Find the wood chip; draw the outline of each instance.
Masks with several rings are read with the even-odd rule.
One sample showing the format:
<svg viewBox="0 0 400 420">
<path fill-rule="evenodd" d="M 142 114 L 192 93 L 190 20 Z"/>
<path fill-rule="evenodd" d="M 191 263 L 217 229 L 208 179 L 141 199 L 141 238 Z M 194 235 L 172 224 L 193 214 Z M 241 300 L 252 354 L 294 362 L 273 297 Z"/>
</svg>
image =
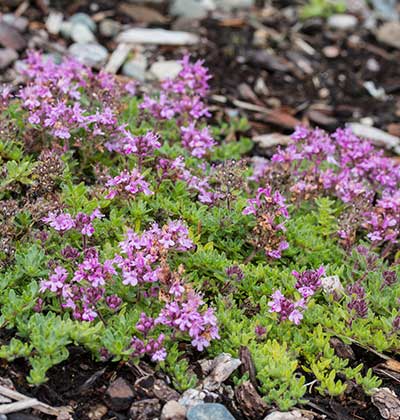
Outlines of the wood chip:
<svg viewBox="0 0 400 420">
<path fill-rule="evenodd" d="M 379 388 L 375 392 L 371 397 L 372 403 L 377 407 L 382 417 L 387 420 L 396 420 L 400 419 L 400 402 L 397 396 L 391 389 L 387 388 Z"/>
</svg>

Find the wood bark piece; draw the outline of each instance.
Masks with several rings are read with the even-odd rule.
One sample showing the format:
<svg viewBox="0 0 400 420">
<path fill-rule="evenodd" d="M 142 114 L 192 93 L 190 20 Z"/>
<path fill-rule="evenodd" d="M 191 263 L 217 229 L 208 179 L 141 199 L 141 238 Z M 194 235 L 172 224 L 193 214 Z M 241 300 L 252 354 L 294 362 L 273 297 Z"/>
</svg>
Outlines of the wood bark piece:
<svg viewBox="0 0 400 420">
<path fill-rule="evenodd" d="M 378 388 L 371 398 L 372 403 L 377 407 L 382 417 L 387 420 L 398 420 L 400 417 L 400 402 L 397 396 L 393 391 L 388 388 Z"/>
<path fill-rule="evenodd" d="M 247 418 L 252 419 L 258 419 L 263 417 L 268 409 L 268 406 L 260 396 L 250 381 L 245 381 L 235 389 L 235 396 L 237 400 L 240 409 Z"/>
<path fill-rule="evenodd" d="M 5 387 L 0 385 L 0 394 L 15 400 L 22 402 L 30 401 L 29 408 L 33 408 L 41 412 L 49 415 L 56 416 L 58 420 L 73 420 L 71 415 L 72 409 L 69 407 L 53 407 L 43 403 L 37 400 L 26 396 L 18 392 Z M 14 405 L 14 412 L 26 409 L 29 407 L 18 408 L 18 406 Z M 9 406 L 16 403 L 6 404 Z M 8 411 L 9 413 L 13 411 Z M 33 404 L 31 403 L 36 402 Z"/>
</svg>

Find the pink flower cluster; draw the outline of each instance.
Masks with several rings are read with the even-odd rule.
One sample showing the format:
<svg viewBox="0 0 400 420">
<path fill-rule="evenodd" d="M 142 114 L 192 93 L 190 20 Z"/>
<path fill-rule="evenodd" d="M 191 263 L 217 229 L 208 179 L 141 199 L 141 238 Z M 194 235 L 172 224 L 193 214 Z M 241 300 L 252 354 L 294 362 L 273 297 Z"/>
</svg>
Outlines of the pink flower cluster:
<svg viewBox="0 0 400 420">
<path fill-rule="evenodd" d="M 161 147 L 160 139 L 158 135 L 152 131 L 148 131 L 145 135 L 139 136 L 135 136 L 129 131 L 124 127 L 120 127 L 118 130 L 120 134 L 115 142 L 107 142 L 105 145 L 109 151 L 115 151 L 121 154 L 126 155 L 131 155 L 133 154 L 138 156 L 138 158 L 143 159 L 152 155 L 155 150 Z"/>
<path fill-rule="evenodd" d="M 188 150 L 194 156 L 200 158 L 206 155 L 209 150 L 214 146 L 215 142 L 212 138 L 207 127 L 199 128 L 196 127 L 197 122 L 200 118 L 210 116 L 208 110 L 203 100 L 208 91 L 208 81 L 210 78 L 208 71 L 203 65 L 203 61 L 199 60 L 194 63 L 190 63 L 190 55 L 185 55 L 181 61 L 182 68 L 178 75 L 175 79 L 168 79 L 162 83 L 162 90 L 157 100 L 145 95 L 144 100 L 139 107 L 146 111 L 159 120 L 176 118 L 181 127 L 182 146 Z"/>
<path fill-rule="evenodd" d="M 272 312 L 278 313 L 280 322 L 287 319 L 297 325 L 299 324 L 303 317 L 302 311 L 306 309 L 307 305 L 307 300 L 309 300 L 321 286 L 321 279 L 325 272 L 324 267 L 321 266 L 319 269 L 313 270 L 307 270 L 301 273 L 294 271 L 292 273 L 297 280 L 295 287 L 302 297 L 296 301 L 289 299 L 282 294 L 280 290 L 275 291 L 271 296 L 272 300 L 268 304 L 270 308 L 269 312 L 274 313 Z"/>
<path fill-rule="evenodd" d="M 178 179 L 186 182 L 189 189 L 198 193 L 198 200 L 202 203 L 211 205 L 217 201 L 219 197 L 219 194 L 213 191 L 209 183 L 207 175 L 201 178 L 194 175 L 187 168 L 183 157 L 181 156 L 173 160 L 161 158 L 158 163 L 158 168 L 161 173 L 161 178 Z"/>
<path fill-rule="evenodd" d="M 90 69 L 73 59 L 67 58 L 59 65 L 50 58 L 46 58 L 38 52 L 30 51 L 21 72 L 28 80 L 26 86 L 22 87 L 17 95 L 22 101 L 22 107 L 28 111 L 28 121 L 32 124 L 49 129 L 51 134 L 58 138 L 66 140 L 71 138 L 72 134 L 78 130 L 83 129 L 94 136 L 102 136 L 112 133 L 117 125 L 117 120 L 110 106 L 104 106 L 101 110 L 99 107 L 100 103 L 109 103 L 111 98 L 118 101 L 117 94 L 119 88 L 115 77 L 104 72 L 94 75 Z M 80 101 L 83 95 L 82 91 L 90 87 L 97 92 L 96 101 L 91 102 L 88 109 L 83 108 Z"/>
<path fill-rule="evenodd" d="M 260 248 L 264 248 L 267 256 L 275 259 L 280 258 L 283 250 L 287 249 L 289 245 L 284 239 L 282 235 L 286 230 L 282 219 L 288 219 L 289 215 L 284 198 L 278 191 L 273 192 L 270 187 L 259 188 L 255 199 L 249 199 L 247 207 L 243 210 L 243 214 L 248 215 L 254 215 L 258 221 L 254 231 L 257 241 L 256 246 Z"/>
<path fill-rule="evenodd" d="M 89 215 L 79 212 L 74 219 L 69 213 L 64 213 L 50 212 L 47 217 L 43 218 L 42 221 L 46 223 L 60 233 L 64 233 L 72 229 L 76 229 L 84 235 L 89 237 L 93 235 L 94 229 L 92 222 L 96 219 L 100 219 L 105 216 L 97 209 Z"/>
<path fill-rule="evenodd" d="M 364 219 L 363 227 L 369 231 L 368 237 L 374 242 L 397 242 L 399 235 L 400 198 L 398 191 L 400 184 L 400 165 L 393 160 L 384 156 L 382 150 L 376 150 L 369 141 L 361 139 L 354 135 L 350 129 L 339 129 L 330 136 L 320 129 L 310 130 L 300 126 L 292 136 L 293 143 L 284 149 L 278 151 L 272 158 L 272 164 L 264 162 L 258 164 L 256 178 L 261 180 L 263 175 L 269 171 L 273 165 L 283 168 L 290 166 L 290 175 L 292 179 L 291 191 L 300 191 L 311 192 L 321 185 L 325 192 L 334 195 L 349 204 L 359 201 L 365 206 L 369 206 L 370 210 L 361 215 Z M 344 239 L 352 233 L 342 229 L 339 235 Z M 377 192 L 379 200 L 373 201 Z"/>
<path fill-rule="evenodd" d="M 134 196 L 141 192 L 146 195 L 150 195 L 154 193 L 149 189 L 149 184 L 144 179 L 137 169 L 133 169 L 133 170 L 129 172 L 126 170 L 122 171 L 118 176 L 109 179 L 106 184 L 106 187 L 110 187 L 109 191 L 105 198 L 109 199 L 113 199 L 118 195 L 129 196 L 127 197 Z"/>
<path fill-rule="evenodd" d="M 201 309 L 204 303 L 200 296 L 190 289 L 185 293 L 181 293 L 176 284 L 170 293 L 174 300 L 166 304 L 155 321 L 156 324 L 160 324 L 172 327 L 183 333 L 188 333 L 191 338 L 191 344 L 200 351 L 209 346 L 211 340 L 220 338 L 218 333 L 217 320 L 211 307 L 205 310 Z M 175 292 L 178 288 L 179 292 Z"/>
<path fill-rule="evenodd" d="M 68 270 L 61 266 L 57 266 L 48 280 L 42 280 L 40 284 L 40 292 L 43 293 L 47 290 L 57 295 L 61 302 L 62 308 L 71 308 L 74 319 L 85 321 L 92 321 L 98 317 L 98 311 L 97 306 L 105 296 L 106 291 L 105 287 L 106 281 L 112 278 L 116 273 L 112 260 L 106 260 L 103 264 L 99 260 L 99 256 L 96 250 L 92 248 L 87 248 L 83 254 L 83 262 L 77 265 L 74 274 L 70 277 Z M 105 303 L 113 309 L 117 308 L 121 302 L 119 298 L 115 296 L 107 296 Z"/>
<path fill-rule="evenodd" d="M 187 228 L 180 221 L 173 221 L 161 228 L 155 222 L 150 229 L 139 235 L 131 230 L 127 232 L 125 240 L 120 243 L 120 247 L 125 257 L 120 256 L 116 257 L 116 261 L 122 272 L 123 284 L 133 286 L 144 283 L 153 283 L 159 280 L 161 258 L 168 252 L 172 250 L 181 251 L 186 251 L 191 249 L 193 244 L 189 237 Z"/>
</svg>

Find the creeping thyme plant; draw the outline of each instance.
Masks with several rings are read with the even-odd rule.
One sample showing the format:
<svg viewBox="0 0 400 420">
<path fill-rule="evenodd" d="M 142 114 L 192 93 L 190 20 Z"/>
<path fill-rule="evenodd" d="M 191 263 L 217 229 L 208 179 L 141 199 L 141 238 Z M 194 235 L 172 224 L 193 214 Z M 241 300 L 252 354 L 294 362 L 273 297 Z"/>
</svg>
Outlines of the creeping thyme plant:
<svg viewBox="0 0 400 420">
<path fill-rule="evenodd" d="M 189 367 L 193 358 L 213 357 L 225 350 L 238 357 L 240 346 L 247 346 L 254 361 L 260 392 L 267 402 L 285 410 L 304 401 L 311 391 L 333 396 L 343 394 L 351 382 L 362 386 L 367 393 L 381 381 L 360 363 L 338 356 L 332 344 L 332 337 L 380 352 L 392 352 L 400 349 L 400 285 L 398 279 L 400 211 L 400 166 L 345 128 L 331 134 L 299 127 L 292 136 L 292 143 L 269 160 L 245 158 L 252 144 L 226 126 L 210 127 L 205 120 L 210 114 L 205 103 L 210 75 L 200 60 L 193 63 L 187 55 L 181 62 L 182 69 L 176 79 L 164 81 L 157 92 L 144 93 L 141 87 L 101 72 L 97 74 L 69 58 L 57 65 L 50 58 L 31 51 L 21 71 L 25 81 L 21 88 L 1 87 L 0 188 L 0 293 L 1 357 L 10 360 L 26 357 L 31 367 L 28 379 L 33 385 L 45 382 L 47 369 L 67 359 L 72 345 L 84 347 L 97 359 L 137 363 L 142 357 L 169 373 L 177 389 L 183 390 L 196 385 L 197 378 Z"/>
</svg>

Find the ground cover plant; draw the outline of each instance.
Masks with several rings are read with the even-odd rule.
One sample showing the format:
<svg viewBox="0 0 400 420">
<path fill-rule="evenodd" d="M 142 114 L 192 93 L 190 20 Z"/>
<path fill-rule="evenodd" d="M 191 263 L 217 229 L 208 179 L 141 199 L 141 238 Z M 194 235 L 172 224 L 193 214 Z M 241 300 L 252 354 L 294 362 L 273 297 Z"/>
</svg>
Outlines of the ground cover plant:
<svg viewBox="0 0 400 420">
<path fill-rule="evenodd" d="M 382 352 L 394 352 L 400 348 L 400 288 L 399 283 L 400 165 L 345 128 L 332 133 L 299 127 L 292 136 L 292 143 L 269 160 L 257 159 L 254 164 L 246 155 L 252 147 L 248 138 L 225 138 L 226 126 L 207 126 L 209 114 L 205 101 L 210 76 L 201 61 L 193 62 L 185 56 L 177 79 L 164 81 L 158 92 L 143 93 L 138 86 L 102 72 L 96 74 L 70 58 L 57 65 L 51 58 L 31 51 L 21 71 L 26 83 L 18 89 L 4 86 L 1 93 L 0 188 L 2 235 L 0 245 L 0 324 L 2 328 L 1 359 L 27 358 L 31 367 L 28 380 L 33 386 L 44 382 L 49 368 L 68 359 L 70 346 L 81 346 L 90 351 L 95 359 L 137 362 L 144 357 L 169 374 L 178 391 L 195 386 L 198 378 L 189 366 L 192 360 L 228 352 L 236 357 L 243 345 L 249 349 L 255 365 L 259 389 L 265 401 L 284 410 L 304 402 L 311 392 L 337 397 L 356 384 L 369 394 L 381 381 L 360 363 L 336 354 L 332 338 Z M 238 384 L 248 376 L 234 377 Z"/>
</svg>

